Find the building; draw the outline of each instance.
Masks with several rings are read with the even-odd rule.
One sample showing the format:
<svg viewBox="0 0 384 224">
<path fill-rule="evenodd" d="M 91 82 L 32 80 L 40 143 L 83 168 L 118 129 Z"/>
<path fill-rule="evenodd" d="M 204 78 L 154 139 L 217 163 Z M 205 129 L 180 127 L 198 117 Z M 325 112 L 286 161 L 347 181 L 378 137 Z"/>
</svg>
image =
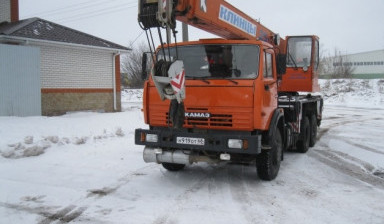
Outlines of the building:
<svg viewBox="0 0 384 224">
<path fill-rule="evenodd" d="M 18 21 L 18 10 L 13 9 L 18 5 L 17 0 L 0 0 L 1 5 L 0 30 L 0 116 L 9 115 L 21 116 L 40 115 L 59 115 L 74 111 L 93 111 L 112 112 L 121 110 L 120 88 L 120 53 L 127 53 L 129 49 L 119 45 L 93 36 L 40 18 L 32 18 Z M 36 109 L 31 110 L 32 106 Z"/>
<path fill-rule="evenodd" d="M 334 68 L 342 67 L 342 66 L 351 68 L 352 73 L 353 77 L 360 78 L 384 78 L 384 49 L 380 50 L 351 54 L 345 55 L 341 55 L 335 58 L 331 58 L 331 60 L 328 60 L 328 65 L 331 69 Z"/>
</svg>

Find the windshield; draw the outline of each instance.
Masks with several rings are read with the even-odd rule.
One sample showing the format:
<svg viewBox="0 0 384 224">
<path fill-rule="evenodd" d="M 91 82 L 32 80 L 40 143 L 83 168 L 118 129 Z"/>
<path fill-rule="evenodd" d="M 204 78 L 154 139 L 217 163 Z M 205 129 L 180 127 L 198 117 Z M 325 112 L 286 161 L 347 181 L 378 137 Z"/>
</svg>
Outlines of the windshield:
<svg viewBox="0 0 384 224">
<path fill-rule="evenodd" d="M 287 67 L 307 67 L 310 65 L 312 48 L 312 38 L 310 37 L 293 37 L 288 39 L 288 48 L 287 63 Z"/>
<path fill-rule="evenodd" d="M 223 78 L 234 79 L 255 79 L 258 75 L 259 47 L 254 45 L 194 45 L 192 46 L 179 46 L 178 48 L 179 60 L 183 60 L 186 76 L 188 78 L 206 78 L 219 79 Z M 170 52 L 172 61 L 176 59 L 176 49 L 171 47 Z M 164 57 L 163 51 L 158 51 L 158 60 L 165 58 Z M 165 53 L 167 60 L 169 58 L 167 49 Z"/>
</svg>

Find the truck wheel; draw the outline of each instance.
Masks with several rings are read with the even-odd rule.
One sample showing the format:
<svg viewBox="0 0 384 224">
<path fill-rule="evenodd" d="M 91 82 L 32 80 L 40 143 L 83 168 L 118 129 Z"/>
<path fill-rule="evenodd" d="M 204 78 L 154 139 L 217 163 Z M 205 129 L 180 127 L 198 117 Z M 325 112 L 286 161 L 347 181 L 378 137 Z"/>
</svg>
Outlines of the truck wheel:
<svg viewBox="0 0 384 224">
<path fill-rule="evenodd" d="M 311 132 L 310 136 L 310 140 L 309 147 L 313 147 L 314 146 L 316 142 L 317 132 L 317 127 L 318 129 L 316 116 L 314 113 L 311 117 L 310 124 L 310 132 Z"/>
<path fill-rule="evenodd" d="M 180 164 L 168 163 L 162 163 L 162 166 L 166 169 L 173 172 L 181 170 L 186 166 L 184 164 Z"/>
<path fill-rule="evenodd" d="M 298 141 L 296 146 L 298 152 L 305 153 L 308 151 L 310 142 L 310 137 L 311 133 L 309 120 L 308 117 L 304 117 L 302 120 L 300 131 L 301 132 L 300 136 L 300 140 Z"/>
<path fill-rule="evenodd" d="M 278 129 L 276 129 L 272 141 L 271 149 L 269 150 L 264 151 L 260 154 L 257 157 L 256 164 L 257 168 L 257 172 L 260 179 L 265 180 L 273 180 L 277 176 L 280 166 L 282 155 L 283 146 L 282 145 L 282 140 L 280 132 Z"/>
</svg>

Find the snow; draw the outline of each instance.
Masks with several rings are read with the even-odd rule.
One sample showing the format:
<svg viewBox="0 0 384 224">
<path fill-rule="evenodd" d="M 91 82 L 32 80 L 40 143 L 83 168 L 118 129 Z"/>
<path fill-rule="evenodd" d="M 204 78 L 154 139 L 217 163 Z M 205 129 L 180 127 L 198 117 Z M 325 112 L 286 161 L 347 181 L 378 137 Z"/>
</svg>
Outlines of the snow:
<svg viewBox="0 0 384 224">
<path fill-rule="evenodd" d="M 180 172 L 168 172 L 158 164 L 144 164 L 142 157 L 142 147 L 134 144 L 134 128 L 146 128 L 141 110 L 142 90 L 124 90 L 122 94 L 123 113 L 103 113 L 79 112 L 57 117 L 0 117 L 0 223 L 194 223 L 384 223 L 384 142 L 383 135 L 384 119 L 383 80 L 334 80 L 321 80 L 325 101 L 324 118 L 318 134 L 320 140 L 305 154 L 286 152 L 278 177 L 270 182 L 257 179 L 255 165 L 226 164 L 210 165 L 202 163 L 193 165 Z"/>
<path fill-rule="evenodd" d="M 379 107 L 383 108 L 384 102 L 384 80 L 372 79 L 359 80 L 353 79 L 330 79 L 328 80 L 323 79 L 319 80 L 324 97 L 328 105 L 339 105 L 363 107 Z"/>
</svg>

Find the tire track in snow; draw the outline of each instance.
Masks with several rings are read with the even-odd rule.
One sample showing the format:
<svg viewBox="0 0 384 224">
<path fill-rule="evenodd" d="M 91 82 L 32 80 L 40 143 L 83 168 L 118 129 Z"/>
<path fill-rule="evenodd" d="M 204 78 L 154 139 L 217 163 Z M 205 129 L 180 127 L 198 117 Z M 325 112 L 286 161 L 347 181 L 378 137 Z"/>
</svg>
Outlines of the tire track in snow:
<svg viewBox="0 0 384 224">
<path fill-rule="evenodd" d="M 346 143 L 350 144 L 351 145 L 367 151 L 378 154 L 384 155 L 384 152 L 361 144 L 357 143 L 343 137 L 334 136 L 330 136 L 327 138 L 331 138 L 341 140 Z"/>
<path fill-rule="evenodd" d="M 355 120 L 357 119 L 349 120 L 336 121 L 335 123 L 332 123 L 320 128 L 318 132 L 317 139 L 318 140 L 320 140 L 322 136 L 326 134 L 331 130 L 335 128 L 349 124 L 360 123 L 368 121 L 374 121 L 372 120 L 382 119 L 380 118 L 369 118 L 365 119 Z"/>
<path fill-rule="evenodd" d="M 43 206 L 35 207 L 35 208 L 24 205 L 16 204 L 18 205 L 7 203 L 0 203 L 0 206 L 3 207 L 33 214 L 39 215 L 43 217 L 44 218 L 40 221 L 36 223 L 41 224 L 48 224 L 57 221 L 68 223 L 74 220 L 80 216 L 87 208 L 85 207 L 77 207 L 74 205 L 70 205 L 64 208 L 54 212 L 55 208 L 56 207 Z"/>
<path fill-rule="evenodd" d="M 323 142 L 319 141 L 316 147 L 307 154 L 309 156 L 341 172 L 364 182 L 384 189 L 384 179 L 380 178 L 380 176 L 374 174 L 375 170 L 374 166 L 366 162 L 342 152 L 332 150 L 329 146 L 327 142 Z M 330 123 L 324 127 L 320 128 L 317 138 L 319 140 L 332 129 L 350 124 L 363 123 L 368 121 L 383 120 L 382 117 L 374 117 L 359 119 L 363 116 L 356 114 L 338 114 L 335 116 L 323 119 L 326 121 L 330 121 Z M 384 154 L 384 153 L 375 149 L 354 142 L 348 139 L 338 138 L 335 136 L 330 136 L 326 139 L 334 138 L 339 139 L 348 144 L 355 146 L 364 150 L 379 154 Z M 351 112 L 358 111 L 358 112 L 367 110 L 363 108 L 346 108 Z M 346 112 L 345 108 L 331 108 L 334 110 L 339 110 L 343 113 Z"/>
<path fill-rule="evenodd" d="M 4 203 L 0 202 L 0 206 L 3 207 L 41 216 L 40 220 L 37 224 L 47 224 L 52 222 L 59 221 L 66 223 L 73 221 L 80 217 L 94 202 L 93 200 L 101 199 L 101 198 L 113 193 L 126 184 L 132 181 L 132 179 L 145 175 L 142 173 L 146 170 L 159 166 L 156 164 L 151 164 L 129 172 L 129 173 L 119 179 L 117 183 L 98 189 L 88 190 L 86 195 L 74 201 L 68 206 L 54 206 L 41 205 L 42 201 L 38 206 Z"/>
<path fill-rule="evenodd" d="M 306 154 L 309 156 L 345 174 L 355 178 L 361 181 L 371 185 L 379 188 L 384 189 L 384 179 L 381 178 L 369 172 L 367 172 L 360 166 L 349 162 L 345 159 L 340 158 L 339 156 L 334 153 L 329 149 L 315 149 Z"/>
<path fill-rule="evenodd" d="M 170 199 L 174 201 L 168 207 L 173 209 L 171 211 L 167 210 L 168 211 L 164 214 L 158 217 L 154 220 L 153 224 L 167 224 L 178 223 L 173 220 L 172 221 L 172 216 L 177 216 L 180 212 L 184 210 L 186 205 L 188 204 L 188 200 L 195 194 L 205 186 L 209 187 L 209 181 L 206 180 L 208 180 L 215 177 L 218 173 L 224 169 L 223 167 L 215 167 L 211 168 L 210 166 L 210 169 L 207 173 L 207 168 L 203 168 L 204 174 L 202 177 L 195 181 L 195 183 L 190 186 L 177 196 L 172 199 Z"/>
<path fill-rule="evenodd" d="M 256 208 L 258 207 L 254 207 L 254 202 L 253 198 L 249 193 L 248 187 L 246 183 L 248 177 L 244 176 L 244 172 L 240 172 L 241 176 L 236 168 L 236 173 L 233 172 L 233 169 L 228 169 L 228 183 L 232 197 L 239 205 L 241 213 L 247 222 L 247 223 L 252 224 L 262 223 L 262 219 L 256 214 L 264 212 Z M 256 173 L 254 172 L 255 177 L 254 179 L 256 184 Z M 255 170 L 256 171 L 256 167 L 254 166 Z M 250 164 L 255 165 L 256 164 Z"/>
<path fill-rule="evenodd" d="M 48 224 L 52 222 L 59 221 L 66 223 L 68 223 L 74 220 L 80 216 L 87 208 L 86 207 L 82 207 L 75 209 L 77 207 L 73 205 L 70 205 L 52 214 L 46 214 L 44 215 L 46 218 L 39 222 L 37 223 L 40 224 Z"/>
<path fill-rule="evenodd" d="M 142 176 L 146 175 L 143 171 L 154 168 L 158 167 L 158 164 L 151 164 L 129 172 L 129 173 L 124 176 L 120 178 L 119 178 L 117 182 L 113 184 L 110 184 L 100 189 L 89 189 L 88 192 L 87 198 L 90 197 L 97 197 L 97 198 L 106 196 L 115 192 L 120 188 L 125 185 L 132 181 L 132 179 Z"/>
</svg>

